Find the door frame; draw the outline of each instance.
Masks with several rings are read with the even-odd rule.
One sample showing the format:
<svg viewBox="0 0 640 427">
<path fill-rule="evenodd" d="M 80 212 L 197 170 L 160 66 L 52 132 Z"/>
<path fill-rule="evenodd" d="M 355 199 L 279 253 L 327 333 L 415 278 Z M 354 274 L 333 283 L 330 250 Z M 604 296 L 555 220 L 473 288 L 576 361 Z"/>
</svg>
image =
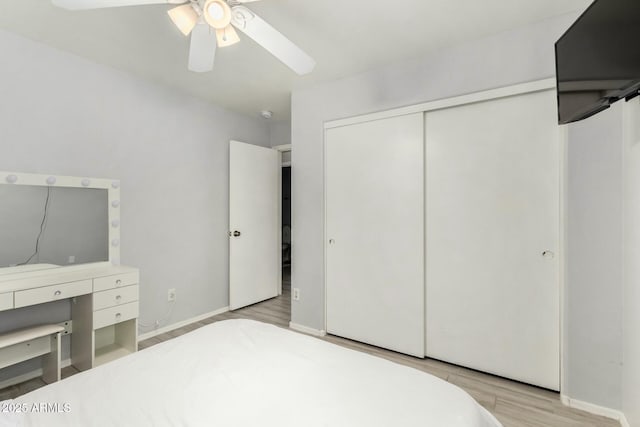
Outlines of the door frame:
<svg viewBox="0 0 640 427">
<path fill-rule="evenodd" d="M 279 152 L 279 175 L 278 198 L 278 213 L 280 218 L 282 218 L 282 167 L 291 166 L 291 161 L 287 162 L 283 162 L 283 154 L 292 151 L 292 144 L 284 144 L 275 146 L 271 148 Z M 282 227 L 280 224 L 280 231 L 278 235 L 278 260 L 280 268 L 278 270 L 278 295 L 282 295 Z"/>
<path fill-rule="evenodd" d="M 326 130 L 339 127 L 421 112 L 423 113 L 480 102 L 556 89 L 556 82 L 555 77 L 461 95 L 453 97 L 440 99 L 423 103 L 366 114 L 326 121 L 324 122 L 323 141 L 323 159 L 326 159 Z M 566 329 L 568 323 L 566 317 L 568 311 L 566 307 L 566 255 L 567 245 L 566 232 L 568 165 L 568 127 L 564 125 L 558 125 L 558 137 L 560 142 L 559 153 L 559 192 L 560 196 L 559 209 L 559 246 L 560 250 L 558 274 L 559 298 L 559 331 L 560 343 L 559 350 L 560 393 L 563 397 L 566 383 L 565 372 L 565 349 L 568 347 Z M 327 300 L 326 296 L 327 284 L 327 232 L 326 213 L 327 199 L 326 188 L 327 166 L 323 160 L 323 238 L 324 330 L 327 326 Z"/>
</svg>

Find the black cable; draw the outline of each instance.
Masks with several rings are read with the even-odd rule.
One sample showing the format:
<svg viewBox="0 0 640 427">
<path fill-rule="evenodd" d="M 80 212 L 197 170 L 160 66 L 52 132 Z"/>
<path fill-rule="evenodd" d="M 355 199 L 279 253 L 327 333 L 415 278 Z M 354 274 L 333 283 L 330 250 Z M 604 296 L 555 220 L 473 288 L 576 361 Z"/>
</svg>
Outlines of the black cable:
<svg viewBox="0 0 640 427">
<path fill-rule="evenodd" d="M 47 196 L 45 201 L 43 217 L 40 226 L 40 230 L 36 240 L 35 252 L 24 262 L 17 265 L 26 265 L 38 254 L 40 241 L 44 230 L 47 217 L 48 210 L 51 191 L 51 187 L 47 187 Z"/>
</svg>

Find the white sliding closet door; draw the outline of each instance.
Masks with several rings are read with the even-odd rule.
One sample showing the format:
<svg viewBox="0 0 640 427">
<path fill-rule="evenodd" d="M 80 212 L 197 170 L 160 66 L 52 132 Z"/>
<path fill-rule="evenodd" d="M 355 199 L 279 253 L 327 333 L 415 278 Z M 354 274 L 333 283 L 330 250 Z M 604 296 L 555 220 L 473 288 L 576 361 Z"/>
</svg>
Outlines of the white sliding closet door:
<svg viewBox="0 0 640 427">
<path fill-rule="evenodd" d="M 424 356 L 424 155 L 423 113 L 328 129 L 325 140 L 326 192 L 326 309 L 327 329 L 329 333 L 418 356 Z"/>
<path fill-rule="evenodd" d="M 427 188 L 427 293 L 426 350 L 428 356 L 555 390 L 559 389 L 559 267 L 560 135 L 557 123 L 554 91 L 544 91 L 431 112 L 426 114 Z"/>
</svg>

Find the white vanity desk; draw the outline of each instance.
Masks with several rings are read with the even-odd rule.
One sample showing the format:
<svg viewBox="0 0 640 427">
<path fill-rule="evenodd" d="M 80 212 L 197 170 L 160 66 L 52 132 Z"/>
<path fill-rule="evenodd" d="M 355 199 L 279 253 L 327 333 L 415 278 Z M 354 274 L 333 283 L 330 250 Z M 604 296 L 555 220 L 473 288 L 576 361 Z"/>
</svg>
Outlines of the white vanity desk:
<svg viewBox="0 0 640 427">
<path fill-rule="evenodd" d="M 137 321 L 139 310 L 139 273 L 137 269 L 120 265 L 120 184 L 119 180 L 0 171 L 0 191 L 9 207 L 0 221 L 3 240 L 0 240 L 3 266 L 20 263 L 25 265 L 0 268 L 0 309 L 11 324 L 11 310 L 42 305 L 42 313 L 46 315 L 50 307 L 44 303 L 71 299 L 71 362 L 78 370 L 85 370 L 128 354 L 137 351 Z M 29 348 L 11 349 L 16 359 L 29 356 Z M 34 259 L 54 260 L 52 264 L 28 264 Z M 60 266 L 54 264 L 75 262 L 75 255 L 79 255 L 83 263 Z M 34 235 L 28 243 L 18 240 L 23 235 Z M 78 224 L 91 224 L 89 228 L 73 228 L 74 220 Z M 48 245 L 46 250 L 39 246 L 41 239 Z M 65 239 L 71 234 L 79 240 Z M 92 225 L 90 218 L 96 218 L 96 223 Z M 35 243 L 35 253 L 29 252 Z M 7 249 L 15 248 L 15 253 Z"/>
<path fill-rule="evenodd" d="M 72 316 L 71 355 L 72 363 L 78 370 L 85 370 L 133 352 L 137 351 L 137 330 L 139 283 L 139 269 L 122 266 L 113 266 L 108 262 L 62 267 L 47 264 L 41 264 L 7 268 L 0 272 L 0 311 L 9 310 L 72 298 Z"/>
</svg>

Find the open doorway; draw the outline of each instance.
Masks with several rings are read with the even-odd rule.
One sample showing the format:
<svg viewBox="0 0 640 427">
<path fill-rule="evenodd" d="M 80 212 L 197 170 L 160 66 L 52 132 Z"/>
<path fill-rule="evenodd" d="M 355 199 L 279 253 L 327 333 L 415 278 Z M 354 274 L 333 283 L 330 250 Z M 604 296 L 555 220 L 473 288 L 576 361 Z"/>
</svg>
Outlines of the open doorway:
<svg viewBox="0 0 640 427">
<path fill-rule="evenodd" d="M 284 296 L 290 295 L 291 289 L 291 263 L 292 259 L 291 242 L 291 171 L 290 152 L 284 152 L 282 155 L 283 159 L 282 166 L 282 199 L 281 203 L 282 209 L 282 226 L 281 230 L 282 236 L 282 292 Z"/>
<path fill-rule="evenodd" d="M 280 196 L 281 216 L 281 229 L 280 227 L 282 252 L 281 255 L 281 294 L 287 301 L 291 301 L 291 275 L 292 253 L 292 246 L 291 199 L 291 185 L 292 181 L 291 164 L 291 145 L 283 145 L 275 147 L 280 153 L 281 159 L 280 165 L 281 169 L 281 192 Z"/>
<path fill-rule="evenodd" d="M 234 141 L 230 141 L 229 228 L 229 305 L 231 310 L 241 314 L 248 314 L 285 327 L 289 326 L 291 315 L 291 268 L 293 256 L 291 233 L 291 190 L 292 174 L 290 145 L 270 148 Z"/>
</svg>

